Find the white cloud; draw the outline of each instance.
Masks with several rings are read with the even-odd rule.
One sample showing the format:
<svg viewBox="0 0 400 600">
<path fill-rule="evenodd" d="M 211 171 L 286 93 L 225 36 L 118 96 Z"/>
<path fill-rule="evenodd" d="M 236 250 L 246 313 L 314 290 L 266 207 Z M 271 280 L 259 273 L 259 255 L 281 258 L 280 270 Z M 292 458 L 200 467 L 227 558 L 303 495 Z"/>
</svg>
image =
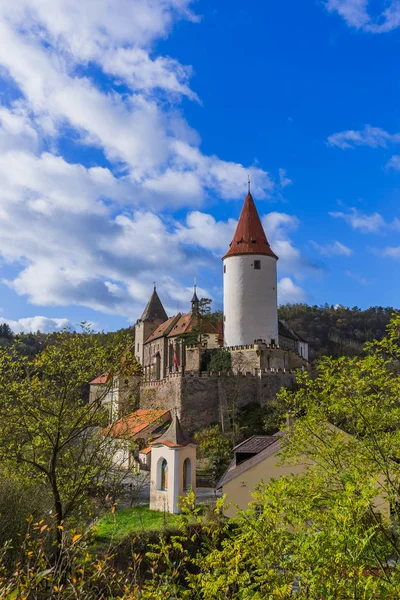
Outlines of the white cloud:
<svg viewBox="0 0 400 600">
<path fill-rule="evenodd" d="M 328 256 L 350 256 L 353 254 L 353 250 L 347 246 L 336 240 L 333 243 L 325 245 L 321 245 L 312 240 L 311 244 L 319 251 L 321 255 Z"/>
<path fill-rule="evenodd" d="M 370 215 L 361 212 L 354 208 L 352 208 L 349 213 L 337 212 L 329 212 L 329 215 L 335 218 L 340 218 L 346 221 L 351 227 L 364 233 L 377 233 L 386 226 L 385 220 L 383 218 L 380 214 L 376 212 Z"/>
<path fill-rule="evenodd" d="M 391 134 L 380 128 L 369 125 L 366 125 L 363 130 L 349 130 L 333 134 L 328 137 L 328 145 L 335 146 L 344 149 L 354 148 L 356 146 L 368 146 L 373 148 L 382 147 L 387 147 L 388 144 L 396 144 L 400 142 L 400 133 Z"/>
<path fill-rule="evenodd" d="M 221 255 L 226 252 L 232 239 L 237 223 L 234 219 L 230 219 L 226 222 L 216 220 L 212 215 L 197 211 L 188 214 L 186 218 L 186 224 L 177 224 L 177 230 L 176 234 L 179 240 L 184 243 L 197 245 L 212 251 L 219 251 Z"/>
<path fill-rule="evenodd" d="M 400 246 L 397 246 L 393 247 L 386 247 L 382 252 L 381 250 L 381 255 L 385 257 L 388 257 L 396 259 L 400 259 Z"/>
<path fill-rule="evenodd" d="M 305 301 L 307 299 L 307 295 L 305 291 L 299 286 L 294 283 L 292 279 L 288 277 L 283 277 L 278 283 L 278 300 L 279 304 L 296 303 Z"/>
<path fill-rule="evenodd" d="M 281 188 L 283 189 L 293 183 L 291 179 L 287 176 L 287 172 L 286 169 L 280 168 L 279 171 L 279 183 Z"/>
<path fill-rule="evenodd" d="M 272 212 L 262 217 L 262 222 L 269 242 L 273 250 L 279 258 L 278 267 L 279 272 L 283 274 L 294 275 L 298 278 L 302 278 L 308 273 L 316 273 L 320 271 L 321 267 L 306 258 L 294 244 L 290 237 L 291 232 L 296 231 L 299 226 L 300 222 L 296 216 L 278 212 Z"/>
<path fill-rule="evenodd" d="M 110 162 L 123 164 L 129 171 L 130 180 L 140 185 L 149 181 L 148 188 L 154 190 L 154 182 L 158 182 L 160 192 L 166 172 L 180 174 L 189 171 L 197 181 L 197 188 L 210 189 L 224 198 L 241 197 L 247 172 L 251 173 L 259 199 L 271 193 L 274 187 L 270 175 L 257 167 L 246 168 L 239 164 L 225 161 L 213 156 L 203 156 L 198 147 L 199 140 L 176 109 L 158 101 L 157 94 L 144 93 L 139 79 L 151 83 L 153 75 L 148 71 L 157 70 L 157 87 L 178 93 L 180 85 L 172 85 L 170 80 L 175 70 L 188 76 L 189 71 L 170 59 L 162 59 L 158 67 L 146 57 L 146 49 L 137 50 L 137 44 L 142 38 L 133 26 L 131 31 L 124 27 L 125 34 L 117 33 L 117 28 L 111 25 L 116 8 L 107 0 L 99 2 L 99 12 L 92 25 L 87 15 L 77 27 L 82 39 L 72 32 L 71 14 L 76 18 L 83 16 L 79 0 L 56 1 L 55 25 L 45 10 L 34 10 L 27 0 L 21 3 L 24 9 L 15 9 L 9 13 L 0 5 L 0 32 L 3 42 L 0 51 L 0 62 L 17 84 L 36 120 L 49 134 L 56 135 L 59 127 L 65 123 L 76 130 L 82 142 L 101 148 Z M 87 76 L 78 75 L 75 66 L 85 67 L 85 61 L 98 59 L 102 65 L 109 49 L 127 51 L 123 43 L 127 43 L 139 62 L 130 64 L 133 94 L 124 94 L 115 92 L 105 93 Z M 187 14 L 187 2 L 175 0 L 161 2 L 154 0 L 155 12 L 153 18 L 145 10 L 144 27 L 150 26 L 148 21 L 159 18 L 158 28 L 150 30 L 150 37 L 165 35 L 167 26 L 176 12 Z M 126 9 L 125 19 L 131 14 L 131 4 L 141 9 L 142 3 L 118 0 L 122 10 Z M 161 62 L 166 65 L 164 76 L 159 76 Z M 21 34 L 20 29 L 29 31 L 29 36 Z M 185 94 L 192 96 L 185 83 Z M 136 23 L 141 21 L 135 16 Z"/>
<path fill-rule="evenodd" d="M 366 285 L 371 283 L 371 281 L 363 276 L 357 273 L 352 272 L 350 271 L 346 271 L 345 274 L 350 278 L 356 281 L 362 285 Z"/>
<path fill-rule="evenodd" d="M 19 272 L 6 283 L 36 306 L 64 306 L 75 304 L 136 318 L 146 301 L 154 278 L 169 307 L 187 297 L 187 286 L 183 281 L 201 267 L 213 265 L 212 252 L 217 252 L 228 243 L 235 221 L 218 222 L 212 216 L 195 210 L 211 195 L 227 200 L 244 197 L 248 172 L 257 199 L 269 198 L 277 187 L 288 185 L 289 179 L 283 169 L 279 173 L 279 185 L 266 170 L 254 165 L 247 166 L 201 152 L 199 135 L 188 125 L 178 105 L 182 96 L 197 101 L 197 95 L 190 87 L 191 66 L 182 65 L 174 58 L 157 54 L 155 50 L 158 40 L 167 36 L 178 19 L 197 20 L 190 9 L 191 0 L 102 0 L 86 3 L 79 0 L 22 0 L 12 3 L 0 0 L 0 77 L 5 74 L 5 83 L 12 81 L 13 97 L 20 93 L 16 102 L 0 107 L 0 258 L 11 263 Z M 63 137 L 89 151 L 95 149 L 104 166 L 91 166 L 67 161 L 61 151 Z M 172 215 L 176 209 L 188 209 L 185 225 L 177 224 Z M 192 250 L 200 233 L 199 250 Z M 99 69 L 104 73 L 100 79 L 95 74 Z"/>
<path fill-rule="evenodd" d="M 66 328 L 70 328 L 72 325 L 68 319 L 64 318 L 51 318 L 43 316 L 36 316 L 32 317 L 29 317 L 16 320 L 12 320 L 0 318 L 0 323 L 7 323 L 15 334 L 22 333 L 35 333 L 39 331 L 43 333 L 49 333 L 55 331 L 59 331 Z"/>
<path fill-rule="evenodd" d="M 400 171 L 400 155 L 393 155 L 387 163 L 385 167 L 389 169 L 392 168 L 397 171 Z"/>
<path fill-rule="evenodd" d="M 369 0 L 326 0 L 325 5 L 330 12 L 336 12 L 343 17 L 347 24 L 352 27 L 373 33 L 382 33 L 391 31 L 400 26 L 400 5 L 398 0 L 390 0 L 387 2 L 382 2 L 381 12 L 374 18 L 369 11 Z"/>
</svg>

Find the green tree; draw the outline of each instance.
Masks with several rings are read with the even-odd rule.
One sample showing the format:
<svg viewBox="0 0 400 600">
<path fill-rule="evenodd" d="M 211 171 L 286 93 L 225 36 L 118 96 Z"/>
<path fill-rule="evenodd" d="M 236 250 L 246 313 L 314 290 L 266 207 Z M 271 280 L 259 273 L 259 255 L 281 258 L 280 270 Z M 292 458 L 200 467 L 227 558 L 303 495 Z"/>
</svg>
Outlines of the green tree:
<svg viewBox="0 0 400 600">
<path fill-rule="evenodd" d="M 183 340 L 186 345 L 193 345 L 202 344 L 208 339 L 208 333 L 206 332 L 207 326 L 212 320 L 211 305 L 213 300 L 206 298 L 201 298 L 194 308 L 192 315 L 192 327 L 190 332 L 182 334 L 179 338 Z"/>
<path fill-rule="evenodd" d="M 235 529 L 230 528 L 222 545 L 201 558 L 201 573 L 194 578 L 193 587 L 198 590 L 201 598 L 291 598 L 295 584 L 298 599 L 337 598 L 343 599 L 366 598 L 394 599 L 400 596 L 400 544 L 398 535 L 400 495 L 400 316 L 391 321 L 386 338 L 368 344 L 362 357 L 323 358 L 318 364 L 316 379 L 306 373 L 299 373 L 298 380 L 300 387 L 295 391 L 283 390 L 279 399 L 294 409 L 294 420 L 287 425 L 286 436 L 282 438 L 283 460 L 289 465 L 302 464 L 306 471 L 302 475 L 284 477 L 265 486 L 261 484 L 254 496 L 253 506 L 244 512 L 239 511 Z M 387 513 L 388 505 L 392 508 L 390 519 Z"/>
<path fill-rule="evenodd" d="M 199 458 L 204 458 L 208 460 L 210 464 L 213 480 L 216 482 L 224 472 L 232 457 L 232 444 L 228 436 L 223 433 L 219 425 L 215 424 L 205 428 L 196 433 L 194 437 L 196 442 L 199 444 Z"/>
<path fill-rule="evenodd" d="M 0 324 L 0 338 L 3 338 L 7 340 L 12 340 L 13 338 L 13 333 L 10 327 L 7 323 L 4 323 Z"/>
<path fill-rule="evenodd" d="M 31 357 L 20 355 L 15 347 L 0 350 L 0 418 L 2 425 L 0 432 L 0 459 L 11 471 L 44 483 L 51 494 L 54 514 L 57 522 L 57 542 L 61 545 L 64 522 L 70 517 L 82 512 L 88 500 L 89 491 L 92 495 L 98 486 L 107 482 L 108 472 L 112 473 L 112 459 L 116 444 L 100 428 L 104 421 L 103 401 L 112 383 L 112 376 L 102 388 L 94 402 L 89 403 L 85 399 L 87 383 L 97 375 L 107 369 L 111 375 L 118 370 L 125 346 L 120 339 L 116 340 L 114 351 L 106 352 L 98 339 L 85 327 L 82 333 L 61 332 L 55 335 L 52 342 L 38 355 Z"/>
</svg>

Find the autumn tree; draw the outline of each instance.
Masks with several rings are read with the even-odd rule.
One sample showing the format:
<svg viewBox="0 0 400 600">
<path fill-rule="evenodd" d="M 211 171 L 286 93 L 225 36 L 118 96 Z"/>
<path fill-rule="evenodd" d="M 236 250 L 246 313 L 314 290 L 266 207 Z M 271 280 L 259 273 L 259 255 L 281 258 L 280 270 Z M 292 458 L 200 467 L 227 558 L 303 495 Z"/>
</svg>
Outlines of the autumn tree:
<svg viewBox="0 0 400 600">
<path fill-rule="evenodd" d="M 63 524 L 70 517 L 82 511 L 90 494 L 94 494 L 99 482 L 106 482 L 114 467 L 112 461 L 115 443 L 101 428 L 104 421 L 103 401 L 112 385 L 112 376 L 109 377 L 93 402 L 87 401 L 87 385 L 97 374 L 107 371 L 110 375 L 117 372 L 126 349 L 126 340 L 117 338 L 113 348 L 105 350 L 96 336 L 84 327 L 82 333 L 61 332 L 55 335 L 52 342 L 34 357 L 22 356 L 14 346 L 0 350 L 0 457 L 2 468 L 37 481 L 42 481 L 50 491 L 57 525 L 57 541 L 61 545 Z M 130 366 L 136 370 L 137 364 Z"/>
<path fill-rule="evenodd" d="M 221 546 L 202 559 L 201 571 L 194 584 L 203 598 L 291 598 L 294 588 L 299 599 L 324 598 L 377 598 L 390 600 L 400 596 L 400 544 L 398 535 L 400 496 L 400 316 L 390 322 L 386 338 L 366 345 L 364 357 L 324 358 L 319 362 L 315 379 L 307 373 L 299 373 L 297 391 L 283 390 L 279 399 L 293 410 L 281 443 L 281 460 L 288 465 L 302 465 L 303 474 L 284 477 L 267 485 L 261 484 L 255 494 L 253 504 L 246 512 L 239 511 L 235 528 L 230 531 Z"/>
</svg>

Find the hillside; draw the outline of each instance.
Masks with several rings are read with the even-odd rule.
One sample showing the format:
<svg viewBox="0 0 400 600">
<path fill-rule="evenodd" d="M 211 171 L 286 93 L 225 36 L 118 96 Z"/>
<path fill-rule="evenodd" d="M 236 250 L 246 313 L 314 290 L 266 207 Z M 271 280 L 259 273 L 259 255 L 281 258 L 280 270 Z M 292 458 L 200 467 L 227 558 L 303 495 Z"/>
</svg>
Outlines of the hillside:
<svg viewBox="0 0 400 600">
<path fill-rule="evenodd" d="M 395 309 L 391 307 L 371 307 L 365 310 L 356 307 L 350 308 L 342 306 L 335 307 L 327 304 L 320 306 L 311 306 L 302 303 L 282 305 L 279 309 L 279 318 L 283 320 L 309 342 L 311 360 L 326 354 L 335 357 L 346 355 L 360 355 L 366 341 L 383 338 L 389 320 Z M 36 354 L 52 340 L 53 334 L 34 333 L 14 335 L 11 330 L 0 323 L 0 347 L 17 342 L 20 351 L 24 354 Z M 104 345 L 108 346 L 116 335 L 133 335 L 133 329 L 125 329 L 117 332 L 99 333 L 93 334 L 102 338 Z M 221 318 L 221 312 L 212 314 L 215 319 Z"/>
<path fill-rule="evenodd" d="M 284 320 L 303 337 L 310 343 L 310 359 L 312 360 L 323 355 L 329 355 L 335 357 L 346 355 L 361 355 L 365 342 L 375 339 L 380 340 L 383 336 L 390 319 L 395 310 L 391 307 L 371 307 L 365 310 L 356 307 L 350 308 L 342 306 L 331 306 L 327 304 L 320 306 L 311 306 L 302 303 L 282 305 L 279 309 L 279 318 Z"/>
</svg>

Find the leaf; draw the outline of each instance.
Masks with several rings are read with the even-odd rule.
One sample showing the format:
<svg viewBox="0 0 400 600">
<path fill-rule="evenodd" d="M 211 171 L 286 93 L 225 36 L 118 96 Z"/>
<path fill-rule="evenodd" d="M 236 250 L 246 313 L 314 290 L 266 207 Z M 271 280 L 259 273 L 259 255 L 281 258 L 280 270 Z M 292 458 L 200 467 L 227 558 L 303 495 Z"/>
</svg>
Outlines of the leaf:
<svg viewBox="0 0 400 600">
<path fill-rule="evenodd" d="M 82 536 L 82 534 L 78 534 L 74 535 L 72 539 L 72 543 L 74 543 L 79 540 Z"/>
</svg>

